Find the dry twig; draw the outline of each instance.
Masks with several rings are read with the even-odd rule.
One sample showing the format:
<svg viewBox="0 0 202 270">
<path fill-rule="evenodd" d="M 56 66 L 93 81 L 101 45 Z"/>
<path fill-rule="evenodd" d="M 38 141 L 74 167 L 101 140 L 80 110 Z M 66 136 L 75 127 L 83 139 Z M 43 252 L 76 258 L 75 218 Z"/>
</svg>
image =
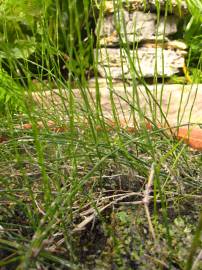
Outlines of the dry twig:
<svg viewBox="0 0 202 270">
<path fill-rule="evenodd" d="M 151 220 L 151 218 L 149 210 L 150 199 L 151 199 L 150 195 L 152 191 L 153 179 L 154 179 L 155 171 L 155 167 L 153 162 L 148 179 L 148 184 L 147 182 L 146 187 L 144 193 L 144 197 L 142 201 L 144 204 L 146 214 L 149 226 L 149 230 L 154 240 L 156 239 L 154 229 Z"/>
</svg>

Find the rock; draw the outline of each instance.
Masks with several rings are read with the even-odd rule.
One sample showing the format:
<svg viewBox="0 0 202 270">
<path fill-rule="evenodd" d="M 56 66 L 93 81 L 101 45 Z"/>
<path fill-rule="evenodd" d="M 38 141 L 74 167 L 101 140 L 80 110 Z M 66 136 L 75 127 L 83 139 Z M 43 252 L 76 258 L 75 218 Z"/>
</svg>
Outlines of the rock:
<svg viewBox="0 0 202 270">
<path fill-rule="evenodd" d="M 173 14 L 180 16 L 184 15 L 188 13 L 188 7 L 185 0 L 147 0 L 148 6 L 149 9 L 152 10 L 156 11 L 156 1 L 159 4 L 161 12 L 166 10 L 166 5 L 167 5 L 168 11 L 168 13 Z M 135 3 L 136 0 L 134 0 Z"/>
<path fill-rule="evenodd" d="M 143 0 L 128 0 L 130 1 L 123 0 L 121 4 L 113 1 L 113 0 L 105 1 L 98 1 L 99 3 L 97 7 L 100 9 L 103 9 L 103 13 L 105 14 L 114 13 L 115 10 L 120 7 L 124 7 L 127 10 L 133 11 L 136 10 L 144 10 L 145 5 Z"/>
<path fill-rule="evenodd" d="M 91 80 L 91 86 L 86 89 L 86 93 L 92 112 L 96 113 L 97 108 L 95 103 L 96 101 L 97 90 L 100 94 L 100 102 L 103 115 L 106 120 L 113 121 L 113 107 L 115 104 L 116 108 L 115 108 L 118 118 L 124 126 L 133 126 L 134 117 L 138 121 L 139 117 L 138 110 L 141 110 L 144 116 L 161 123 L 166 123 L 162 116 L 162 112 L 165 114 L 168 121 L 171 126 L 176 126 L 179 124 L 186 124 L 191 123 L 202 124 L 202 84 L 181 85 L 177 84 L 164 85 L 160 84 L 151 85 L 147 85 L 147 89 L 144 85 L 138 85 L 137 87 L 125 85 L 122 83 L 110 85 L 109 81 L 101 79 L 99 90 L 95 89 L 95 83 L 94 86 Z M 52 113 L 54 117 L 60 113 L 60 111 L 64 111 L 61 115 L 65 116 L 70 103 L 68 96 L 69 90 L 65 89 L 57 89 L 49 91 L 41 92 L 33 92 L 32 95 L 33 99 L 36 103 L 38 108 L 43 107 L 43 110 L 47 110 L 47 115 Z M 89 113 L 86 109 L 86 105 L 82 95 L 83 89 L 72 89 L 75 106 L 82 113 L 75 115 L 75 121 L 80 119 L 79 117 Z M 111 100 L 113 96 L 113 106 Z M 156 119 L 153 119 L 155 115 Z"/>
<path fill-rule="evenodd" d="M 165 11 L 167 4 L 168 13 L 178 15 L 176 16 L 181 16 L 187 13 L 188 13 L 188 8 L 185 0 L 134 0 L 122 0 L 121 4 L 113 1 L 114 0 L 109 0 L 105 1 L 98 1 L 99 3 L 97 7 L 100 9 L 103 9 L 103 13 L 105 14 L 114 13 L 114 12 L 118 7 L 122 7 L 127 10 L 130 11 L 138 11 L 136 10 L 142 11 L 146 11 L 150 10 L 151 11 L 155 11 L 157 10 L 156 5 L 157 2 L 159 6 L 161 11 L 161 12 Z"/>
<path fill-rule="evenodd" d="M 185 50 L 187 49 L 187 45 L 182 41 L 176 40 L 172 40 L 174 41 L 170 41 L 163 43 L 158 43 L 157 46 L 162 47 L 165 49 L 180 50 Z M 156 46 L 156 44 L 154 43 L 146 43 L 142 46 L 149 48 L 155 48 Z"/>
<path fill-rule="evenodd" d="M 124 87 L 124 84 L 125 83 L 126 83 L 126 85 L 130 85 L 130 82 L 126 82 L 128 83 L 125 82 L 123 83 L 123 81 L 121 80 L 117 80 L 111 79 L 111 81 L 108 81 L 109 86 L 110 84 L 110 83 L 114 86 L 118 87 L 122 86 L 120 87 Z M 107 87 L 106 86 L 106 78 L 97 78 L 99 86 L 99 88 Z M 92 77 L 89 81 L 88 79 L 88 87 L 91 88 L 95 88 L 96 86 L 96 80 L 94 76 L 93 79 Z"/>
<path fill-rule="evenodd" d="M 202 113 L 201 115 L 202 107 L 202 85 L 175 85 L 177 84 L 169 85 L 164 85 L 161 84 L 157 85 L 147 85 L 147 89 L 142 85 L 138 85 L 137 88 L 129 87 L 115 87 L 111 88 L 109 85 L 104 88 L 100 88 L 101 98 L 101 105 L 103 109 L 103 112 L 107 119 L 113 120 L 112 106 L 110 100 L 110 91 L 112 91 L 117 114 L 120 120 L 129 126 L 133 126 L 133 116 L 138 120 L 139 118 L 138 110 L 141 110 L 144 116 L 150 119 L 154 116 L 154 111 L 156 114 L 155 122 L 166 123 L 162 116 L 161 110 L 165 114 L 168 121 L 171 126 L 176 126 L 179 124 L 198 123 L 202 123 Z M 138 94 L 138 103 L 137 100 L 137 96 Z"/>
<path fill-rule="evenodd" d="M 129 52 L 130 58 L 124 49 L 112 48 L 102 48 L 98 49 L 98 64 L 97 66 L 99 74 L 101 77 L 105 78 L 109 76 L 113 79 L 132 79 L 132 75 L 134 74 L 132 65 L 130 67 L 130 59 L 134 65 L 135 71 L 135 76 L 138 77 L 138 76 L 150 78 L 157 76 L 158 77 L 164 76 L 169 77 L 180 72 L 184 65 L 185 60 L 184 57 L 186 55 L 186 51 L 178 49 L 175 50 L 166 48 L 156 47 L 152 43 L 153 47 L 142 47 L 135 50 L 130 50 Z M 169 46 L 169 43 L 166 45 Z"/>
<path fill-rule="evenodd" d="M 119 33 L 121 38 L 124 43 L 131 43 L 144 41 L 148 41 L 163 40 L 164 38 L 174 34 L 177 32 L 177 25 L 178 19 L 174 16 L 168 16 L 166 22 L 165 21 L 164 17 L 161 17 L 157 26 L 157 15 L 153 13 L 145 13 L 140 11 L 136 11 L 130 14 L 128 11 L 124 11 L 121 13 L 115 13 L 103 18 L 101 22 L 100 32 L 99 29 L 99 23 L 96 29 L 96 35 L 100 41 L 100 45 L 113 46 L 120 44 L 120 40 Z M 120 28 L 119 32 L 117 32 L 117 28 Z"/>
</svg>

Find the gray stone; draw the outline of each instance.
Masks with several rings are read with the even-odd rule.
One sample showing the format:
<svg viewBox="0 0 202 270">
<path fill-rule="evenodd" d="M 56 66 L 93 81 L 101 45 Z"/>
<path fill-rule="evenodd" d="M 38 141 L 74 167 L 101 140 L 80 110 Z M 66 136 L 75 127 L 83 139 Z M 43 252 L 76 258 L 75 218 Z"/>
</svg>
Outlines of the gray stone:
<svg viewBox="0 0 202 270">
<path fill-rule="evenodd" d="M 114 11 L 118 9 L 116 8 L 124 7 L 124 9 L 131 11 L 138 11 L 136 10 L 142 11 L 146 11 L 150 10 L 155 11 L 157 10 L 156 5 L 157 2 L 159 7 L 161 11 L 165 11 L 167 5 L 167 7 L 168 13 L 173 14 L 177 14 L 175 15 L 181 16 L 188 13 L 188 8 L 185 0 L 134 0 L 122 0 L 122 1 L 121 5 L 118 1 L 108 0 L 105 1 L 101 0 L 103 1 L 98 1 L 98 3 L 97 7 L 101 9 L 101 3 L 103 10 L 104 14 L 114 13 Z"/>
<path fill-rule="evenodd" d="M 151 9 L 156 10 L 156 2 L 158 2 L 161 11 L 165 11 L 167 5 L 168 13 L 172 14 L 176 14 L 176 15 L 180 16 L 184 15 L 188 13 L 188 7 L 185 0 L 146 0 L 148 4 L 148 8 Z M 132 1 L 135 2 L 136 0 Z"/>
<path fill-rule="evenodd" d="M 138 76 L 151 78 L 156 76 L 159 77 L 166 76 L 164 77 L 169 77 L 175 74 L 179 73 L 180 69 L 182 69 L 184 65 L 184 58 L 186 54 L 186 51 L 178 49 L 174 50 L 170 48 L 165 46 L 164 48 L 159 47 L 155 47 L 153 43 L 150 47 L 148 43 L 148 46 L 139 48 L 136 50 L 130 50 L 129 52 L 130 58 L 124 49 L 109 48 L 102 48 L 98 49 L 98 64 L 97 66 L 100 76 L 104 78 L 108 76 L 112 77 L 112 79 L 132 79 L 132 75 L 138 77 Z M 133 64 L 135 69 L 135 73 L 133 70 Z M 130 64 L 132 61 L 132 65 Z"/>
<path fill-rule="evenodd" d="M 177 31 L 177 25 L 178 19 L 174 15 L 168 16 L 166 22 L 164 18 L 165 17 L 161 17 L 157 25 L 157 15 L 153 13 L 145 13 L 140 11 L 136 11 L 132 13 L 126 11 L 122 11 L 124 12 L 115 13 L 105 17 L 97 24 L 101 26 L 99 31 L 98 25 L 96 29 L 96 34 L 100 41 L 100 45 L 111 46 L 117 46 L 120 42 L 120 35 L 123 42 L 127 42 L 131 43 L 145 41 L 163 40 L 164 38 L 176 33 Z M 117 32 L 117 28 L 119 29 Z"/>
</svg>

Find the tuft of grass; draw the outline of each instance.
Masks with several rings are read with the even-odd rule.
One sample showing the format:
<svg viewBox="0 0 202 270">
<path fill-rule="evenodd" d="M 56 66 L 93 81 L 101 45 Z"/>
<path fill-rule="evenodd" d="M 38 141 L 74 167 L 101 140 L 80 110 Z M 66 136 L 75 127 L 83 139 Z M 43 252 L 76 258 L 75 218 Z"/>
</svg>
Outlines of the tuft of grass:
<svg viewBox="0 0 202 270">
<path fill-rule="evenodd" d="M 96 20 L 91 13 L 92 1 L 79 1 L 30 1 L 28 6 L 26 1 L 17 3 L 14 31 L 19 42 L 24 26 L 22 22 L 26 21 L 29 34 L 38 43 L 33 53 L 18 56 L 11 54 L 2 62 L 4 70 L 0 75 L 1 83 L 2 103 L 11 102 L 11 106 L 1 115 L 0 128 L 1 133 L 0 158 L 0 268 L 7 269 L 149 269 L 200 269 L 201 223 L 197 226 L 201 209 L 202 191 L 202 155 L 196 151 L 191 151 L 183 144 L 167 137 L 164 130 L 155 128 L 149 132 L 143 124 L 135 133 L 129 133 L 121 127 L 114 98 L 116 94 L 113 87 L 112 79 L 109 75 L 108 81 L 115 128 L 110 131 L 101 106 L 101 95 L 96 68 L 97 56 L 93 56 L 93 49 L 100 41 L 95 39 L 89 20 Z M 155 94 L 150 91 L 145 80 L 137 72 L 129 53 L 129 46 L 121 38 L 120 43 L 127 55 L 132 78 L 134 102 L 128 105 L 134 118 L 139 117 L 143 122 L 145 116 L 138 98 L 137 85 L 139 81 L 144 85 L 151 104 L 152 116 L 149 120 L 155 123 L 157 110 L 161 110 L 161 104 L 156 101 Z M 50 103 L 48 107 L 35 106 L 30 97 L 33 91 L 42 92 L 50 87 L 62 90 L 58 97 L 61 103 Z M 91 71 L 94 71 L 96 82 L 96 99 L 91 103 L 88 86 L 89 66 L 93 57 Z M 9 29 L 8 19 L 12 21 L 10 17 L 4 17 L 4 43 L 9 46 L 10 40 L 5 36 Z M 147 185 L 152 174 L 152 183 L 149 192 L 149 204 L 144 208 Z M 56 127 L 65 127 L 59 131 L 50 128 L 47 121 L 54 121 Z M 4 10 L 8 15 L 15 0 L 6 0 L 9 8 Z M 77 104 L 74 91 L 79 91 L 81 98 L 81 104 Z M 21 128 L 26 123 L 30 123 L 32 129 Z M 120 18 L 123 10 L 119 0 Z M 166 115 L 162 114 L 162 121 L 167 122 Z M 44 124 L 41 130 L 38 125 L 39 121 Z M 117 22 L 117 29 L 120 29 L 121 20 Z M 34 16 L 30 17 L 30 11 L 35 10 Z M 19 14 L 19 9 L 23 16 L 16 19 Z M 103 16 L 101 7 L 98 16 Z M 40 89 L 35 89 L 37 83 Z"/>
</svg>

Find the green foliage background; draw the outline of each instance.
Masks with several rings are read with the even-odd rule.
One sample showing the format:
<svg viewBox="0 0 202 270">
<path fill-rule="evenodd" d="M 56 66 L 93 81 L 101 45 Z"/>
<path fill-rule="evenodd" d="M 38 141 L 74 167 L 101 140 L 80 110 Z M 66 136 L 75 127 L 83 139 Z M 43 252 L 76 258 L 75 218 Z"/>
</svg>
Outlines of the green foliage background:
<svg viewBox="0 0 202 270">
<path fill-rule="evenodd" d="M 90 27 L 91 18 L 90 18 L 90 4 L 89 0 L 80 1 L 48 0 L 23 0 L 21 1 L 11 0 L 0 1 L 0 54 L 1 68 L 0 72 L 2 77 L 6 74 L 5 80 L 11 81 L 14 79 L 18 85 L 19 92 L 22 87 L 33 89 L 32 80 L 42 81 L 46 79 L 54 81 L 55 76 L 64 82 L 69 81 L 70 83 L 80 77 L 88 70 L 92 61 L 91 52 L 93 37 Z M 1 110 L 10 103 L 12 109 L 17 109 L 19 102 L 16 103 L 16 92 L 9 91 L 2 85 L 0 94 Z M 13 107 L 14 102 L 17 105 Z"/>
</svg>

